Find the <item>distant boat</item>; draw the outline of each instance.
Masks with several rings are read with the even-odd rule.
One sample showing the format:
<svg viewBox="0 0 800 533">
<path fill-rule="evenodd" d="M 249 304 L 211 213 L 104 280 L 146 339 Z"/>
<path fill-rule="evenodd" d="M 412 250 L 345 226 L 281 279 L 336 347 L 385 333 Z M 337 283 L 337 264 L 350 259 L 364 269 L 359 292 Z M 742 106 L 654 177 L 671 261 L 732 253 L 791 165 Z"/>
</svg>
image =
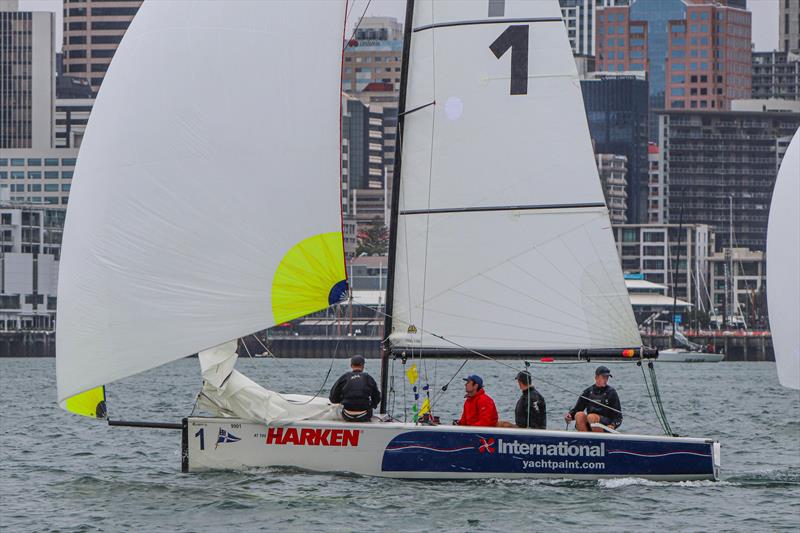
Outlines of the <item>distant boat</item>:
<svg viewBox="0 0 800 533">
<path fill-rule="evenodd" d="M 673 337 L 673 343 L 674 347 L 659 351 L 658 362 L 665 362 L 688 363 L 704 363 L 719 362 L 724 360 L 725 354 L 707 351 L 701 346 L 688 340 L 682 333 L 676 331 Z"/>
<path fill-rule="evenodd" d="M 784 387 L 800 389 L 800 304 L 800 129 L 794 135 L 784 156 L 775 183 L 769 216 L 767 239 L 767 295 L 770 326 L 779 380 Z"/>
<path fill-rule="evenodd" d="M 103 385 L 197 352 L 204 381 L 197 405 L 213 417 L 188 416 L 181 422 L 183 471 L 289 466 L 316 471 L 424 479 L 641 477 L 668 480 L 718 479 L 721 445 L 707 438 L 419 424 L 431 407 L 420 378 L 405 362 L 442 355 L 608 358 L 648 365 L 652 352 L 643 348 L 623 280 L 591 146 L 576 68 L 557 1 L 411 2 L 407 6 L 393 203 L 385 353 L 382 360 L 383 417 L 373 423 L 347 424 L 327 399 L 268 391 L 235 370 L 236 339 L 336 304 L 347 294 L 340 215 L 340 112 L 346 2 L 145 2 L 131 24 L 108 71 L 84 138 L 66 223 L 59 290 L 57 365 L 58 400 L 70 410 L 99 417 Z M 386 413 L 391 358 L 415 392 L 412 422 L 393 421 Z"/>
</svg>

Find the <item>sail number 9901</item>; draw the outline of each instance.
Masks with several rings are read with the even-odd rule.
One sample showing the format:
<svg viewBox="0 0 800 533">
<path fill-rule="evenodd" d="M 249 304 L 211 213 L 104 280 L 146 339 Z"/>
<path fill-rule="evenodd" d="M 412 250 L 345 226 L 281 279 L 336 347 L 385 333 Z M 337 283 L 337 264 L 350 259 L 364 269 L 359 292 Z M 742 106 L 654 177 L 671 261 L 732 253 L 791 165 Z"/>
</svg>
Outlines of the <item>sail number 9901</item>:
<svg viewBox="0 0 800 533">
<path fill-rule="evenodd" d="M 497 59 L 504 55 L 509 48 L 511 49 L 511 70 L 510 95 L 527 95 L 528 75 L 529 25 L 512 25 L 506 28 L 489 47 Z"/>
</svg>

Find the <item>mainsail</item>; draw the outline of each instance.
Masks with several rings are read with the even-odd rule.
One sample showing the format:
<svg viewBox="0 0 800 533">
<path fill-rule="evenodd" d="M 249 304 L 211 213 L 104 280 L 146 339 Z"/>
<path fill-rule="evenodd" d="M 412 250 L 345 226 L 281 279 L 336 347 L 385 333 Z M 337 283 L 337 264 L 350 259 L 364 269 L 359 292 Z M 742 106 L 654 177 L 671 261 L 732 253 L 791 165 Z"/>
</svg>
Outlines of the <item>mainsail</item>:
<svg viewBox="0 0 800 533">
<path fill-rule="evenodd" d="M 58 400 L 65 406 L 72 396 L 328 306 L 346 291 L 340 212 L 340 81 L 345 2 L 321 0 L 313 2 L 253 2 L 247 1 L 145 2 L 127 31 L 103 82 L 83 142 L 70 199 L 59 278 L 57 357 Z"/>
<path fill-rule="evenodd" d="M 557 1 L 490 1 L 476 2 L 420 0 L 414 5 L 403 119 L 401 165 L 399 178 L 391 300 L 391 346 L 393 351 L 511 353 L 639 348 L 641 341 L 623 279 L 594 158 L 576 69 Z"/>
<path fill-rule="evenodd" d="M 783 386 L 795 389 L 800 389 L 800 309 L 800 210 L 800 134 L 800 129 L 794 135 L 781 163 L 773 192 L 768 224 L 767 243 L 767 291 L 770 326 L 779 380 Z"/>
</svg>

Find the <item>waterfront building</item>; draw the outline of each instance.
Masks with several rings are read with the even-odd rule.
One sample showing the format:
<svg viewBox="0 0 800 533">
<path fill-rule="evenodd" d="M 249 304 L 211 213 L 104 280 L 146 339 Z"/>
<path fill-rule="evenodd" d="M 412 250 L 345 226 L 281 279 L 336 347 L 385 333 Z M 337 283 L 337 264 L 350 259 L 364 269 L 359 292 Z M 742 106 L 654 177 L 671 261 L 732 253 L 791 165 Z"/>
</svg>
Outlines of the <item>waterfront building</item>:
<svg viewBox="0 0 800 533">
<path fill-rule="evenodd" d="M 55 148 L 79 148 L 80 147 L 94 102 L 94 98 L 66 98 L 64 99 L 57 99 L 55 105 Z"/>
<path fill-rule="evenodd" d="M 0 149 L 50 148 L 53 142 L 53 116 L 55 87 L 53 73 L 55 69 L 55 15 L 49 12 L 20 11 L 17 1 L 2 0 L 0 7 Z"/>
<path fill-rule="evenodd" d="M 792 52 L 774 51 L 770 52 L 753 52 L 752 61 L 752 99 L 768 99 L 775 98 L 779 99 L 800 100 L 800 55 Z"/>
<path fill-rule="evenodd" d="M 711 300 L 714 304 L 710 314 L 720 323 L 723 319 L 732 325 L 751 328 L 763 328 L 766 324 L 766 304 L 765 300 L 766 282 L 766 266 L 763 252 L 738 247 L 725 249 L 708 257 L 709 264 Z"/>
<path fill-rule="evenodd" d="M 51 330 L 54 326 L 57 301 L 57 290 L 58 268 L 65 215 L 65 208 L 30 204 L 11 204 L 4 201 L 0 192 L 0 331 L 27 330 Z"/>
<path fill-rule="evenodd" d="M 99 89 L 119 43 L 142 3 L 142 0 L 70 0 L 64 3 L 64 32 L 63 55 L 64 74 L 88 79 L 95 95 Z"/>
<path fill-rule="evenodd" d="M 595 154 L 600 179 L 603 189 L 604 195 L 610 218 L 612 224 L 624 224 L 627 220 L 627 182 L 625 178 L 627 171 L 627 159 L 624 155 L 610 154 Z"/>
<path fill-rule="evenodd" d="M 648 136 L 648 85 L 643 73 L 592 73 L 587 79 L 580 81 L 590 132 L 596 153 L 603 153 L 624 155 L 627 159 L 626 189 L 627 197 L 626 221 L 633 223 L 647 221 L 648 167 L 647 140 Z"/>
<path fill-rule="evenodd" d="M 780 45 L 783 52 L 792 52 L 796 54 L 800 54 L 800 0 L 779 0 L 779 21 Z"/>
<path fill-rule="evenodd" d="M 50 206 L 67 204 L 78 152 L 77 148 L 64 149 L 49 148 L 45 149 L 29 149 L 3 150 L 0 156 L 0 191 L 4 191 L 11 203 L 21 203 L 44 204 Z"/>
<path fill-rule="evenodd" d="M 595 15 L 597 7 L 628 5 L 630 0 L 559 0 L 562 17 L 574 55 L 579 56 L 595 56 Z"/>
<path fill-rule="evenodd" d="M 351 289 L 355 291 L 385 291 L 388 272 L 388 256 L 384 255 L 378 255 L 376 256 L 364 256 L 354 257 L 348 264 L 348 272 Z"/>
<path fill-rule="evenodd" d="M 782 112 L 669 110 L 661 112 L 659 149 L 668 165 L 662 169 L 665 182 L 669 184 L 668 221 L 675 223 L 683 210 L 683 220 L 709 225 L 715 231 L 717 250 L 731 247 L 731 234 L 734 239 L 733 247 L 744 247 L 759 251 L 765 250 L 769 205 L 776 175 L 776 152 L 779 138 L 793 135 L 800 124 L 800 113 Z"/>
<path fill-rule="evenodd" d="M 381 82 L 374 82 L 367 85 L 358 95 L 360 99 L 368 104 L 370 112 L 369 128 L 370 146 L 369 144 L 370 155 L 369 178 L 367 184 L 368 188 L 382 188 L 386 186 L 387 190 L 391 190 L 393 175 L 397 135 L 398 109 L 398 93 L 393 84 Z M 381 150 L 381 155 L 376 154 L 376 150 Z M 382 165 L 381 170 L 375 165 Z"/>
<path fill-rule="evenodd" d="M 713 2 L 702 0 L 634 0 L 631 5 L 597 8 L 597 70 L 621 71 L 646 70 L 648 77 L 651 109 L 730 109 L 730 101 L 739 98 L 748 98 L 751 92 L 751 15 L 745 8 L 745 0 L 717 0 Z M 650 116 L 650 141 L 656 141 L 658 137 L 656 117 Z"/>
<path fill-rule="evenodd" d="M 684 224 L 681 229 L 680 224 L 622 224 L 612 226 L 623 271 L 627 274 L 641 274 L 642 279 L 654 283 L 668 286 L 673 294 L 700 309 L 706 309 L 709 291 L 707 286 L 709 253 L 713 250 L 714 235 L 709 226 L 702 224 Z M 677 260 L 677 274 L 674 272 Z"/>
</svg>

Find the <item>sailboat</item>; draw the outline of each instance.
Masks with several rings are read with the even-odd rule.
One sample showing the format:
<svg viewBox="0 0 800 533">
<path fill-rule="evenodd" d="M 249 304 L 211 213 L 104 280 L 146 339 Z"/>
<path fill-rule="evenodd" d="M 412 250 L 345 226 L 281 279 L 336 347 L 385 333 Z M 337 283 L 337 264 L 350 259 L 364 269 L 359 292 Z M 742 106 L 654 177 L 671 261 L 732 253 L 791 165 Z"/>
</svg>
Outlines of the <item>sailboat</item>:
<svg viewBox="0 0 800 533">
<path fill-rule="evenodd" d="M 57 378 L 59 403 L 73 412 L 108 419 L 104 385 L 198 352 L 203 382 L 197 405 L 211 416 L 187 416 L 179 424 L 109 423 L 181 429 L 183 472 L 280 466 L 398 478 L 601 478 L 631 476 L 668 480 L 718 479 L 721 445 L 708 438 L 434 425 L 393 419 L 385 401 L 373 423 L 349 424 L 326 399 L 268 391 L 234 369 L 237 338 L 338 303 L 348 293 L 340 222 L 340 89 L 346 6 L 344 2 L 211 2 L 145 2 L 125 35 L 103 83 L 82 145 L 66 223 L 58 305 Z M 386 331 L 381 380 L 385 398 L 391 361 L 446 356 L 571 358 L 582 362 L 598 357 L 652 366 L 653 352 L 642 347 L 617 258 L 590 142 L 577 74 L 556 1 L 411 1 L 407 5 L 399 111 L 399 138 L 393 187 Z M 431 412 L 429 401 L 415 406 L 417 416 Z"/>
<path fill-rule="evenodd" d="M 781 163 L 773 192 L 768 222 L 767 243 L 767 291 L 769 319 L 779 381 L 785 388 L 800 389 L 800 331 L 798 327 L 800 320 L 800 239 L 800 164 L 800 129 L 793 136 Z"/>
</svg>

